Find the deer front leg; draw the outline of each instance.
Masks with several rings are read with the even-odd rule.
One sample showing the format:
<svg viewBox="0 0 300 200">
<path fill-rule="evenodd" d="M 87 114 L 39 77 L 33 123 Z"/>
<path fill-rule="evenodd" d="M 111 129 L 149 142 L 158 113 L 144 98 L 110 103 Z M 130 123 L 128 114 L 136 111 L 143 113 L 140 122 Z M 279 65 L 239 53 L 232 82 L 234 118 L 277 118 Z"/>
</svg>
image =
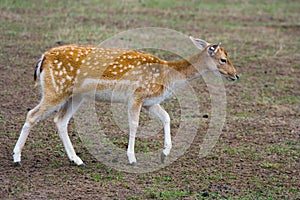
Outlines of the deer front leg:
<svg viewBox="0 0 300 200">
<path fill-rule="evenodd" d="M 135 140 L 137 128 L 138 128 L 139 121 L 139 117 L 142 103 L 139 101 L 133 100 L 133 99 L 129 101 L 128 107 L 128 111 L 129 129 L 130 133 L 129 134 L 129 141 L 128 145 L 127 154 L 129 161 L 130 164 L 134 164 L 136 163 L 136 159 L 134 151 Z"/>
</svg>

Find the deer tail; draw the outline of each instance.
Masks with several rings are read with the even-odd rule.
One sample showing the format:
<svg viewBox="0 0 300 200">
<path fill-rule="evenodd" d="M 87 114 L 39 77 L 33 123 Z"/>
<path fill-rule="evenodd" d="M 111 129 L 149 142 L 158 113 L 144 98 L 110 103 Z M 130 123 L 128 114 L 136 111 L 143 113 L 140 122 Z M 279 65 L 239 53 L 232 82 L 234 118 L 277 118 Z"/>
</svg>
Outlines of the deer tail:
<svg viewBox="0 0 300 200">
<path fill-rule="evenodd" d="M 37 86 L 37 81 L 39 78 L 42 71 L 42 65 L 45 58 L 44 54 L 43 54 L 38 61 L 35 67 L 34 76 L 34 80 L 36 83 Z"/>
</svg>

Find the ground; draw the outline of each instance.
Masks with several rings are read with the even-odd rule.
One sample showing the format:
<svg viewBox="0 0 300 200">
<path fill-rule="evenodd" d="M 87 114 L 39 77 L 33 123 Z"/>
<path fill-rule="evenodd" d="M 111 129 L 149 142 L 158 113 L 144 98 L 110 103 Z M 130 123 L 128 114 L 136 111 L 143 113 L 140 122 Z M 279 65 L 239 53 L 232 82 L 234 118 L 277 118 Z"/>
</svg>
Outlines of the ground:
<svg viewBox="0 0 300 200">
<path fill-rule="evenodd" d="M 282 199 L 299 199 L 300 195 L 300 88 L 300 39 L 299 2 L 291 0 L 242 1 L 159 1 L 137 0 L 113 2 L 109 1 L 30 1 L 2 1 L 0 5 L 0 39 L 1 44 L 0 57 L 1 90 L 0 101 L 0 199 L 92 199 Z M 15 166 L 12 160 L 12 152 L 28 110 L 32 108 L 39 102 L 40 94 L 39 89 L 34 87 L 33 77 L 34 67 L 41 54 L 48 49 L 61 43 L 98 44 L 102 41 L 122 31 L 143 27 L 164 27 L 189 35 L 198 36 L 210 42 L 222 42 L 240 76 L 240 80 L 235 83 L 224 81 L 227 96 L 226 119 L 220 138 L 207 157 L 199 158 L 199 148 L 208 127 L 211 115 L 209 93 L 202 79 L 195 81 L 192 86 L 201 94 L 199 113 L 200 126 L 191 146 L 185 154 L 166 167 L 156 171 L 147 173 L 129 173 L 116 170 L 96 159 L 87 149 L 78 134 L 73 119 L 69 127 L 71 137 L 77 153 L 88 165 L 84 167 L 75 166 L 69 162 L 51 117 L 41 122 L 33 128 L 24 149 L 22 159 L 23 167 Z M 104 127 L 120 148 L 126 148 L 127 134 L 121 132 L 112 119 L 108 104 L 100 103 L 97 107 Z M 174 98 L 162 104 L 171 113 L 173 133 L 178 127 L 178 119 L 179 107 Z M 146 152 L 162 144 L 162 133 L 150 141 L 137 140 L 137 150 Z M 154 51 L 159 56 L 169 61 L 177 57 L 161 51 Z"/>
</svg>

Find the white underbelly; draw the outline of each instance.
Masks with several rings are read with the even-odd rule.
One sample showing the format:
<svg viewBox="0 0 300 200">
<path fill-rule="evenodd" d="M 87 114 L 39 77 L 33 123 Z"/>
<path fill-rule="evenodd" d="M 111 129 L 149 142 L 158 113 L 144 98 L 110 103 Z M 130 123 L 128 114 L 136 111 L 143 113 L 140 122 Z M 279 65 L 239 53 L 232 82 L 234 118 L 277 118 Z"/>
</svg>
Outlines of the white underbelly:
<svg viewBox="0 0 300 200">
<path fill-rule="evenodd" d="M 85 97 L 90 98 L 95 98 L 95 100 L 100 101 L 112 102 L 112 103 L 116 102 L 117 103 L 126 103 L 131 95 L 133 94 L 134 89 L 135 85 L 129 81 L 125 80 L 118 81 L 112 80 L 105 80 L 89 79 L 85 79 L 82 84 L 80 88 L 83 88 L 82 91 L 84 91 L 84 88 L 89 88 L 86 92 L 83 92 Z"/>
<path fill-rule="evenodd" d="M 127 103 L 129 98 L 129 95 L 127 91 L 123 92 L 111 90 L 102 90 L 100 91 L 96 91 L 95 95 L 95 99 L 98 101 L 104 101 L 114 103 Z"/>
<path fill-rule="evenodd" d="M 101 80 L 86 79 L 81 86 L 84 88 L 88 86 L 95 89 L 86 93 L 85 92 L 85 96 L 89 98 L 95 98 L 95 100 L 100 101 L 104 101 L 114 103 L 127 103 L 130 98 L 132 98 L 133 95 L 138 86 L 138 83 L 124 80 L 125 81 L 118 81 L 117 85 L 116 82 L 117 81 Z M 165 91 L 162 95 L 155 97 L 151 97 L 144 99 L 143 106 L 149 106 L 157 104 L 159 104 L 167 98 L 172 95 L 172 91 L 170 89 Z M 99 88 L 103 88 L 104 89 L 99 89 Z"/>
<path fill-rule="evenodd" d="M 156 97 L 146 98 L 143 103 L 143 106 L 149 106 L 157 104 L 159 104 L 165 100 L 166 99 L 171 97 L 172 96 L 172 92 L 170 90 L 166 90 L 162 95 Z"/>
</svg>

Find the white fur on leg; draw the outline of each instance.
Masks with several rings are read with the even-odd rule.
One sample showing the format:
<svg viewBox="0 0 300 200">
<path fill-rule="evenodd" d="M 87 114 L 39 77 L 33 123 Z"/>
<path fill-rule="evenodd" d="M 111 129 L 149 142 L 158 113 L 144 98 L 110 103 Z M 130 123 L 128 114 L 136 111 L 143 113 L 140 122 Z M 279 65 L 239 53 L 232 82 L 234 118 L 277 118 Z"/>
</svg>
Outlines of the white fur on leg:
<svg viewBox="0 0 300 200">
<path fill-rule="evenodd" d="M 132 122 L 129 122 L 130 129 L 130 133 L 127 152 L 128 159 L 130 164 L 133 164 L 137 162 L 134 151 L 135 142 L 135 138 L 138 125 L 137 123 L 130 121 Z"/>
<path fill-rule="evenodd" d="M 128 159 L 130 164 L 135 164 L 137 161 L 135 155 L 135 153 L 133 152 L 127 152 Z"/>
<path fill-rule="evenodd" d="M 130 133 L 129 137 L 129 141 L 128 145 L 127 154 L 129 161 L 130 164 L 133 164 L 137 162 L 136 159 L 134 151 L 135 139 L 138 126 L 139 122 L 139 118 L 141 107 L 141 102 L 135 102 L 133 98 L 132 101 L 129 102 L 128 107 L 128 116 Z"/>
<path fill-rule="evenodd" d="M 22 128 L 21 133 L 15 146 L 13 151 L 14 153 L 13 158 L 15 163 L 17 163 L 21 161 L 21 152 L 25 144 L 29 134 L 30 130 L 36 121 L 44 115 L 47 111 L 47 109 L 46 108 L 42 109 L 41 108 L 43 105 L 43 101 L 41 101 L 41 103 L 27 113 L 26 121 Z"/>
<path fill-rule="evenodd" d="M 172 147 L 171 138 L 167 138 L 166 134 L 165 133 L 165 142 L 163 143 L 165 143 L 163 152 L 165 156 L 168 156 L 170 153 Z"/>
<path fill-rule="evenodd" d="M 57 115 L 54 119 L 54 123 L 55 122 L 58 129 L 59 135 L 62 141 L 66 151 L 69 159 L 75 163 L 75 164 L 80 165 L 84 164 L 80 157 L 77 156 L 70 139 L 68 135 L 68 131 L 67 128 L 69 121 L 73 115 L 77 110 L 81 104 L 82 100 L 83 99 L 79 98 L 77 99 L 69 100 L 61 109 Z"/>
<path fill-rule="evenodd" d="M 70 139 L 68 135 L 67 128 L 67 124 L 61 120 L 59 120 L 56 122 L 59 133 L 59 135 L 62 141 L 68 156 L 68 158 L 76 164 L 78 165 L 82 165 L 83 163 L 83 162 L 80 157 L 77 156 Z"/>
<path fill-rule="evenodd" d="M 30 124 L 26 122 L 23 126 L 21 133 L 17 142 L 14 148 L 13 153 L 14 151 L 13 158 L 15 163 L 20 162 L 21 160 L 21 152 L 24 145 L 26 141 L 29 134 L 30 128 Z"/>
<path fill-rule="evenodd" d="M 164 147 L 163 154 L 166 156 L 168 156 L 172 147 L 171 137 L 170 128 L 170 119 L 169 115 L 159 104 L 155 104 L 149 108 L 150 113 L 154 116 L 160 119 L 160 120 L 163 124 L 164 128 Z"/>
</svg>

